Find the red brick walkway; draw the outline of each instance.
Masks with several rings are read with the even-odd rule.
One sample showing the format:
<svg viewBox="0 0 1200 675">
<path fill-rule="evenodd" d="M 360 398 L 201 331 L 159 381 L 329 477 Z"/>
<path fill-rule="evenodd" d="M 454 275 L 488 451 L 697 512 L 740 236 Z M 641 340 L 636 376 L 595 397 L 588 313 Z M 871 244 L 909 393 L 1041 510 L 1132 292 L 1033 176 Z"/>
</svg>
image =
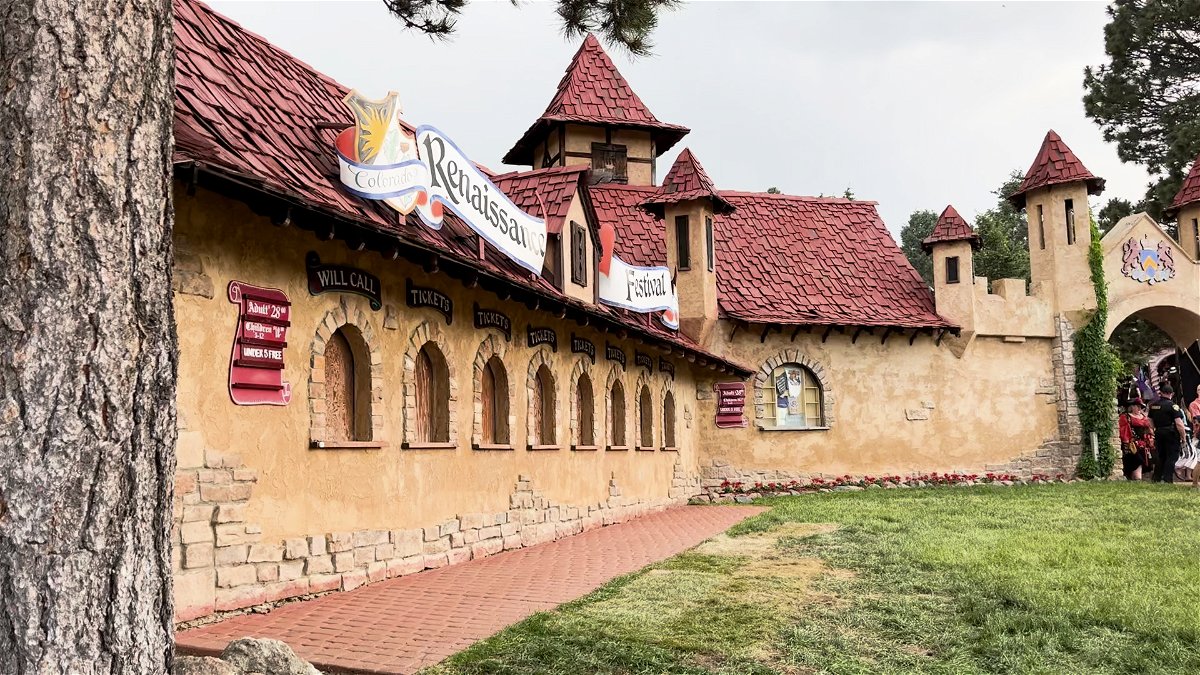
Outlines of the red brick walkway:
<svg viewBox="0 0 1200 675">
<path fill-rule="evenodd" d="M 676 508 L 534 547 L 519 549 L 464 563 L 280 607 L 268 614 L 248 614 L 176 635 L 181 653 L 217 654 L 233 639 L 249 636 L 281 639 L 319 668 L 340 672 L 407 674 L 434 663 L 534 613 L 583 596 L 608 581 L 688 549 L 762 510 L 754 507 L 706 506 Z"/>
</svg>

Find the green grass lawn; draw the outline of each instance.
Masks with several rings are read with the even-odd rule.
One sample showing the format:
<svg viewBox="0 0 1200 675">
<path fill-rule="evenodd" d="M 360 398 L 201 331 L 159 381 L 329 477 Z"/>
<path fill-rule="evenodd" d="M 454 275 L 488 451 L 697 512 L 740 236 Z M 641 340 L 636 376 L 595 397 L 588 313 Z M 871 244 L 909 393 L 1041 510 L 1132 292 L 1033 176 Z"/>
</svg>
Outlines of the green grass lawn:
<svg viewBox="0 0 1200 675">
<path fill-rule="evenodd" d="M 579 601 L 531 617 L 428 671 L 441 675 L 485 673 L 739 674 L 804 673 L 1200 673 L 1200 495 L 1184 488 L 1123 483 L 1079 483 L 1066 485 L 887 490 L 822 494 L 764 500 L 772 509 L 692 551 L 614 581 Z"/>
</svg>

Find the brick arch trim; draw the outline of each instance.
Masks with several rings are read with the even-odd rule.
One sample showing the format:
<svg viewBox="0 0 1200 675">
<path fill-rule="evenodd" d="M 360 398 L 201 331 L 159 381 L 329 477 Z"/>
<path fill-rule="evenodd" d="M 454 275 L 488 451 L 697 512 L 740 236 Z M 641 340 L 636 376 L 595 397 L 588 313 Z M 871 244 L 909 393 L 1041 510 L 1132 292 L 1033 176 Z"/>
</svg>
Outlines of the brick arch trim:
<svg viewBox="0 0 1200 675">
<path fill-rule="evenodd" d="M 554 367 L 553 356 L 548 347 L 540 347 L 530 359 L 527 370 L 527 389 L 526 406 L 529 411 L 526 416 L 527 424 L 527 430 L 526 443 L 533 445 L 538 436 L 534 423 L 538 416 L 533 414 L 530 405 L 534 398 L 537 385 L 536 375 L 540 366 L 546 365 L 551 377 L 551 394 L 554 398 L 554 408 L 556 417 L 560 408 L 558 404 L 558 379 Z M 561 442 L 561 437 L 556 436 L 556 442 Z"/>
<path fill-rule="evenodd" d="M 457 443 L 457 433 L 458 429 L 456 421 L 457 381 L 454 370 L 454 362 L 445 337 L 438 325 L 429 321 L 424 321 L 414 328 L 407 342 L 403 365 L 404 425 L 404 441 L 408 443 L 417 443 L 416 424 L 416 393 L 415 372 L 417 355 L 424 346 L 431 343 L 440 351 L 447 368 L 449 401 L 448 405 L 449 443 Z"/>
<path fill-rule="evenodd" d="M 755 408 L 755 420 L 764 419 L 768 401 L 764 399 L 763 391 L 774 369 L 786 364 L 792 363 L 802 366 L 812 374 L 821 390 L 821 398 L 822 416 L 825 427 L 832 427 L 834 423 L 834 394 L 824 367 L 818 362 L 796 349 L 786 349 L 767 359 L 756 373 L 753 381 Z"/>
<path fill-rule="evenodd" d="M 370 398 L 368 402 L 371 424 L 371 440 L 381 440 L 383 433 L 382 399 L 383 395 L 383 375 L 382 354 L 369 308 L 355 298 L 342 298 L 337 306 L 327 312 L 320 322 L 310 345 L 310 369 L 308 383 L 308 392 L 310 419 L 310 440 L 315 443 L 327 440 L 325 374 L 325 352 L 328 341 L 342 326 L 352 326 L 357 334 L 346 333 L 355 357 L 366 358 L 369 366 L 370 386 Z"/>
<path fill-rule="evenodd" d="M 515 417 L 512 396 L 513 389 L 511 375 L 508 364 L 503 362 L 507 352 L 507 342 L 494 335 L 488 335 L 480 344 L 476 352 L 473 367 L 473 411 L 472 442 L 478 444 L 482 442 L 483 436 L 483 416 L 482 381 L 484 368 L 493 355 L 498 357 L 504 366 L 507 389 L 505 395 L 508 401 L 508 416 L 507 423 L 509 431 L 509 442 L 512 443 L 512 433 L 515 426 Z"/>
</svg>

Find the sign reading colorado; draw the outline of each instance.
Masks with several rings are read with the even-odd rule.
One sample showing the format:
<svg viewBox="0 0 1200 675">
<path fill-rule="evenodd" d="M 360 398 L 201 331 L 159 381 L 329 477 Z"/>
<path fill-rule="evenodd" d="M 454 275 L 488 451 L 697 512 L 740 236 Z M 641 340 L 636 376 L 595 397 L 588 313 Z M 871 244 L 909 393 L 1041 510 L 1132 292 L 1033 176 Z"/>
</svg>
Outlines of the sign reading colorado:
<svg viewBox="0 0 1200 675">
<path fill-rule="evenodd" d="M 440 229 L 445 207 L 453 212 L 484 239 L 528 270 L 540 275 L 544 262 L 547 234 L 544 220 L 531 216 L 520 209 L 475 166 L 457 146 L 435 127 L 423 125 L 410 134 L 400 125 L 398 95 L 392 91 L 381 101 L 368 100 L 353 90 L 344 100 L 355 116 L 356 124 L 340 133 L 336 141 L 341 181 L 349 192 L 366 199 L 381 200 L 402 214 L 408 214 L 415 208 L 423 221 L 432 229 Z"/>
</svg>

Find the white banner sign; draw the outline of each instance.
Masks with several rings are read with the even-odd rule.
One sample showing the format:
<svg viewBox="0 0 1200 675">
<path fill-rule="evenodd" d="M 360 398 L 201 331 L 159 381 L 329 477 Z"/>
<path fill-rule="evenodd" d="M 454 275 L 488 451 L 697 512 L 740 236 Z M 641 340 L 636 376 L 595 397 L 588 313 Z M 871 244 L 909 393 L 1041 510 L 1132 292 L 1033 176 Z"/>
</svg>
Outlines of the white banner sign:
<svg viewBox="0 0 1200 675">
<path fill-rule="evenodd" d="M 601 302 L 641 313 L 661 311 L 660 320 L 670 329 L 678 329 L 678 298 L 668 267 L 640 267 L 630 265 L 621 260 L 613 253 L 607 253 L 607 273 L 603 260 L 599 276 L 598 292 Z"/>
<path fill-rule="evenodd" d="M 539 275 L 544 265 L 547 235 L 545 222 L 522 211 L 476 167 L 454 143 L 435 127 L 424 125 L 416 129 L 415 137 L 405 132 L 399 123 L 399 108 L 394 91 L 381 101 L 370 101 L 352 92 L 344 100 L 356 116 L 357 124 L 341 133 L 336 144 L 342 182 L 348 191 L 363 198 L 383 201 L 404 215 L 415 209 L 423 221 L 432 229 L 440 229 L 445 207 L 456 214 L 474 231 L 523 267 Z"/>
</svg>

